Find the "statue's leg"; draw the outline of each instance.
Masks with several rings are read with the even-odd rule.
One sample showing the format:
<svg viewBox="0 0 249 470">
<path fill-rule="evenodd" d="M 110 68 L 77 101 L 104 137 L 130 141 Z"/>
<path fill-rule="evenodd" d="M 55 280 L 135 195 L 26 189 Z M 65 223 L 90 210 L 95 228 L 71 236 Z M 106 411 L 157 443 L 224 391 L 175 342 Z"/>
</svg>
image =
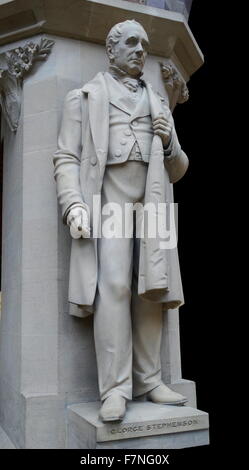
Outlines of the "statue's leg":
<svg viewBox="0 0 249 470">
<path fill-rule="evenodd" d="M 128 399 L 132 399 L 132 339 L 130 309 L 131 287 L 132 257 L 132 239 L 107 239 L 103 238 L 99 240 L 99 267 L 98 290 L 95 303 L 94 324 L 94 329 L 95 345 L 97 361 L 100 397 L 102 401 L 115 392 L 116 392 Z"/>
<path fill-rule="evenodd" d="M 136 397 L 146 394 L 147 398 L 155 403 L 173 405 L 183 405 L 188 401 L 186 397 L 173 391 L 162 382 L 161 371 L 161 359 L 160 355 L 162 331 L 162 304 L 148 301 L 138 296 L 138 281 L 139 239 L 136 239 L 134 243 L 134 270 L 132 288 L 132 307 L 131 311 L 132 315 L 133 347 L 133 396 Z"/>
<path fill-rule="evenodd" d="M 98 241 L 98 287 L 95 301 L 94 328 L 95 344 L 98 370 L 100 397 L 102 401 L 115 392 L 117 392 L 127 399 L 132 399 L 132 341 L 131 318 L 131 289 L 133 265 L 133 237 L 127 238 L 114 238 L 108 239 L 102 236 Z M 135 203 L 143 197 L 146 178 L 147 168 L 139 162 L 130 162 L 126 164 L 107 167 L 105 172 L 102 190 L 102 208 L 109 203 L 114 203 L 120 208 L 123 215 L 126 202 Z"/>
<path fill-rule="evenodd" d="M 132 321 L 133 343 L 133 396 L 135 397 L 147 393 L 162 383 L 161 374 L 161 362 L 160 353 L 162 333 L 162 305 L 142 299 L 137 293 L 137 261 L 134 265 L 134 270 L 132 290 Z M 139 240 L 137 238 L 135 251 L 139 250 Z M 138 258 L 137 253 L 134 253 L 134 259 Z"/>
</svg>

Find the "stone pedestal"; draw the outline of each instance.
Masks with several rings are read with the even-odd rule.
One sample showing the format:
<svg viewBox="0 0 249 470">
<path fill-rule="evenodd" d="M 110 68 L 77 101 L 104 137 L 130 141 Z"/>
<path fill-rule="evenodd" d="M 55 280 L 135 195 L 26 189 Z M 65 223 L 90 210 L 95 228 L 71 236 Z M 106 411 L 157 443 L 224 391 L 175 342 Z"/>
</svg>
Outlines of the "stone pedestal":
<svg viewBox="0 0 249 470">
<path fill-rule="evenodd" d="M 140 402 L 136 402 L 128 403 L 126 416 L 121 423 L 104 423 L 100 421 L 98 417 L 99 403 L 82 403 L 68 407 L 67 440 L 67 448 L 72 449 L 156 449 L 175 449 L 205 445 L 209 444 L 208 423 L 208 414 L 191 407 L 169 406 L 155 404 L 148 402 Z"/>
<path fill-rule="evenodd" d="M 66 432 L 67 406 L 81 402 L 94 402 L 98 400 L 97 374 L 91 318 L 82 319 L 69 316 L 67 297 L 69 256 L 71 239 L 67 227 L 63 226 L 58 208 L 53 175 L 52 155 L 56 148 L 64 97 L 70 89 L 79 88 L 101 70 L 106 70 L 108 66 L 104 45 L 106 34 L 113 25 L 128 18 L 135 18 L 143 24 L 152 40 L 151 53 L 144 72 L 145 76 L 160 93 L 166 94 L 161 74 L 160 61 L 168 61 L 175 66 L 185 81 L 203 63 L 202 55 L 182 15 L 120 0 L 83 0 L 79 2 L 65 0 L 25 1 L 13 1 L 0 3 L 0 69 L 8 51 L 24 46 L 28 40 L 38 44 L 44 38 L 55 42 L 46 62 L 35 62 L 32 70 L 24 76 L 20 100 L 20 116 L 17 130 L 13 132 L 2 115 L 2 135 L 4 142 L 2 265 L 2 311 L 0 341 L 0 423 L 17 448 L 66 448 Z M 162 347 L 162 360 L 164 381 L 173 384 L 172 388 L 189 397 L 191 406 L 196 406 L 195 386 L 193 382 L 182 381 L 181 370 L 178 311 L 169 311 L 165 316 L 165 324 Z"/>
</svg>

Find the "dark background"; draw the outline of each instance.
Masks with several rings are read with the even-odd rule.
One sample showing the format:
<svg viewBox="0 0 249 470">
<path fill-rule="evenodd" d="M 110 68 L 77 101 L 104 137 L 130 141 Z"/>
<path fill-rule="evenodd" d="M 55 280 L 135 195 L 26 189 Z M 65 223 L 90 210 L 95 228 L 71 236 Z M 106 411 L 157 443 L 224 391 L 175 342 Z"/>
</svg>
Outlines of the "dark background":
<svg viewBox="0 0 249 470">
<path fill-rule="evenodd" d="M 210 437 L 211 441 L 210 452 L 222 444 L 222 426 L 219 419 L 220 407 L 226 397 L 226 383 L 223 379 L 222 336 L 219 330 L 222 308 L 219 304 L 222 295 L 221 282 L 219 288 L 219 260 L 220 256 L 218 219 L 222 217 L 222 208 L 219 203 L 222 192 L 222 180 L 219 174 L 219 159 L 223 159 L 216 147 L 218 128 L 217 123 L 221 118 L 217 96 L 222 78 L 219 71 L 218 57 L 221 46 L 215 32 L 215 13 L 212 2 L 194 0 L 189 20 L 189 25 L 200 48 L 204 55 L 205 63 L 191 78 L 188 84 L 190 95 L 189 102 L 177 106 L 174 112 L 176 128 L 181 145 L 189 157 L 190 165 L 185 177 L 174 186 L 175 201 L 179 203 L 179 237 L 178 244 L 185 299 L 185 304 L 180 310 L 181 349 L 183 378 L 196 381 L 197 391 L 197 404 L 199 409 L 210 413 Z"/>
</svg>

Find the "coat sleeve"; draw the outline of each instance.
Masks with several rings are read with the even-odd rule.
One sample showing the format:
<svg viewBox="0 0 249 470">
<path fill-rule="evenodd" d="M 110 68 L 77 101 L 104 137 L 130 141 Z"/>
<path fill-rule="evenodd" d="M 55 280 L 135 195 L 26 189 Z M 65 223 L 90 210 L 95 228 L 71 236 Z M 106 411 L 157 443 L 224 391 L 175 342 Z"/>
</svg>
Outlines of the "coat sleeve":
<svg viewBox="0 0 249 470">
<path fill-rule="evenodd" d="M 82 136 L 81 99 L 81 90 L 72 90 L 67 95 L 64 102 L 62 121 L 58 139 L 58 147 L 53 156 L 54 170 L 54 175 L 56 184 L 58 200 L 62 211 L 63 221 L 66 222 L 66 218 L 70 208 L 72 205 L 85 206 L 82 196 L 80 184 L 80 165 L 82 149 Z"/>
<path fill-rule="evenodd" d="M 167 170 L 169 174 L 170 182 L 175 183 L 183 177 L 187 170 L 189 165 L 189 161 L 187 156 L 180 146 L 176 132 L 174 126 L 172 132 L 172 137 L 171 142 L 169 147 L 165 153 L 165 165 Z"/>
<path fill-rule="evenodd" d="M 189 162 L 188 158 L 184 151 L 181 148 L 177 135 L 175 128 L 174 121 L 172 114 L 167 106 L 163 105 L 163 107 L 166 112 L 167 117 L 172 121 L 173 126 L 172 131 L 172 135 L 170 143 L 168 147 L 164 150 L 165 160 L 165 166 L 168 172 L 171 183 L 175 183 L 183 177 L 186 172 L 188 168 Z"/>
</svg>

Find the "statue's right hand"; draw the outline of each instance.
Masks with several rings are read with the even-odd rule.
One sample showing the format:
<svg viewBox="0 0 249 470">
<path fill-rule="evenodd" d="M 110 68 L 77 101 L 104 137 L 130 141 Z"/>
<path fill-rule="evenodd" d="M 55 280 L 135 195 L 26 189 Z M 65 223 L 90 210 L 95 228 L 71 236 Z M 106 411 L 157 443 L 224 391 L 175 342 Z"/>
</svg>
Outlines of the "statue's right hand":
<svg viewBox="0 0 249 470">
<path fill-rule="evenodd" d="M 67 225 L 69 225 L 72 238 L 77 239 L 82 238 L 89 238 L 90 236 L 90 229 L 89 218 L 87 210 L 82 207 L 75 207 L 77 208 L 72 208 L 69 212 L 67 218 Z"/>
</svg>

